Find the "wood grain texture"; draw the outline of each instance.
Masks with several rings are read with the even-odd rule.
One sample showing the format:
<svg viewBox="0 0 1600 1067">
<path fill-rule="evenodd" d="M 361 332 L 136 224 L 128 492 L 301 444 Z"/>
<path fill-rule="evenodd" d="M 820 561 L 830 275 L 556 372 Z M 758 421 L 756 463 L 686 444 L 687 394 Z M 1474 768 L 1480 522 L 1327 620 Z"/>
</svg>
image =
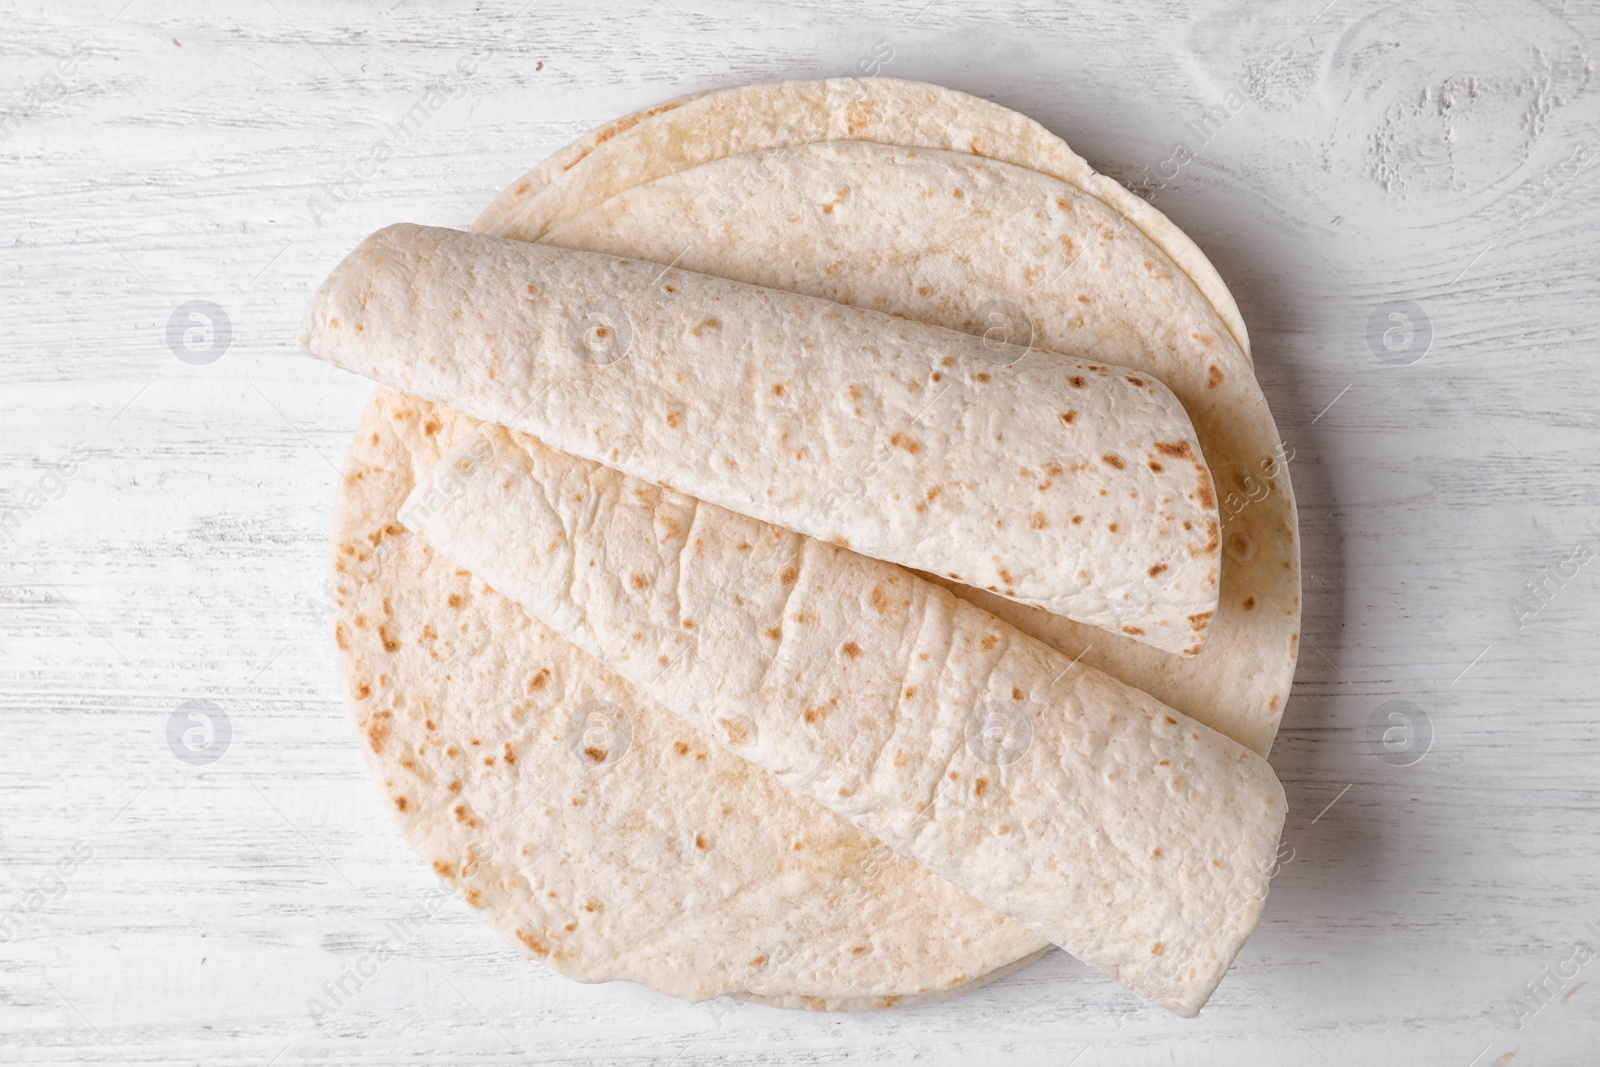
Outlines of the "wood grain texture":
<svg viewBox="0 0 1600 1067">
<path fill-rule="evenodd" d="M 1134 9 L 1108 3 L 597 3 L 333 4 L 286 0 L 247 6 L 112 1 L 7 5 L 0 88 L 0 516 L 21 509 L 0 546 L 0 708 L 8 744 L 0 800 L 0 1061 L 26 1063 L 672 1063 L 863 1062 L 1485 1064 L 1586 1062 L 1600 1037 L 1600 961 L 1551 979 L 1580 940 L 1600 950 L 1600 733 L 1594 688 L 1600 567 L 1563 563 L 1600 522 L 1597 324 L 1600 128 L 1592 48 L 1600 13 L 1578 4 L 1227 3 Z M 863 72 L 860 64 L 981 94 L 1033 115 L 1173 217 L 1213 258 L 1239 300 L 1292 463 L 1305 543 L 1306 629 L 1299 674 L 1273 759 L 1290 795 L 1289 846 L 1261 927 L 1200 1020 L 1173 1020 L 1058 953 L 961 999 L 897 1012 L 839 1017 L 674 1002 L 631 986 L 582 987 L 520 958 L 454 899 L 398 939 L 391 925 L 437 890 L 392 826 L 339 709 L 326 640 L 322 558 L 338 465 L 368 386 L 294 352 L 295 328 L 313 285 L 364 234 L 394 220 L 461 226 L 524 168 L 594 123 L 682 92 L 760 79 Z M 232 725 L 227 752 L 206 767 L 180 762 L 167 743 L 170 716 L 187 700 L 212 700 Z M 180 362 L 166 340 L 174 309 L 198 298 L 225 310 L 232 341 L 208 366 Z M 450 97 L 331 211 L 315 206 L 433 88 Z M 1388 701 L 1408 701 L 1427 715 L 1432 745 L 1384 762 L 1368 724 Z M 307 1003 L 383 944 L 395 952 L 330 1018 L 314 1019 Z M 1517 1013 L 1508 1001 L 1542 978 L 1549 991 Z M 1556 570 L 1542 600 L 1513 603 Z M 464 81 L 458 60 L 485 55 Z"/>
</svg>

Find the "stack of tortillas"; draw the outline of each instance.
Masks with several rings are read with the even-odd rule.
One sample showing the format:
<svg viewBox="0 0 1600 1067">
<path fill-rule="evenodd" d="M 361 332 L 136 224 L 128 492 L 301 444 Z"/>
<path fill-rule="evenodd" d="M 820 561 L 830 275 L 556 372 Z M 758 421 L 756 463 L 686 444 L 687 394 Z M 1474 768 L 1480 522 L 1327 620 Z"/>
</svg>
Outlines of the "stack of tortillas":
<svg viewBox="0 0 1600 1067">
<path fill-rule="evenodd" d="M 1240 313 L 1203 254 L 1170 223 L 1025 116 L 939 87 L 877 78 L 755 85 L 683 98 L 611 123 L 558 153 L 514 184 L 468 232 L 398 225 L 369 236 L 317 293 L 301 339 L 308 351 L 380 382 L 351 450 L 334 526 L 335 636 L 346 701 L 404 835 L 492 924 L 527 953 L 581 982 L 628 979 L 689 1000 L 730 994 L 784 1006 L 840 1010 L 908 1004 L 975 986 L 1059 946 L 1175 1013 L 1197 1013 L 1260 917 L 1286 807 L 1266 759 L 1293 675 L 1299 618 L 1298 546 L 1285 456 L 1255 378 Z"/>
</svg>

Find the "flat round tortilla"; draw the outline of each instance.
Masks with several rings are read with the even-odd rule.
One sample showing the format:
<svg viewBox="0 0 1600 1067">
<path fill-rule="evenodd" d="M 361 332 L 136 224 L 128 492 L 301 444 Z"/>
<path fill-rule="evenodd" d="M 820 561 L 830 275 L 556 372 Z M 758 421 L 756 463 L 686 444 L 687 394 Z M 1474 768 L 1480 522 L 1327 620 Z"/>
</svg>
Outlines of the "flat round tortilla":
<svg viewBox="0 0 1600 1067">
<path fill-rule="evenodd" d="M 1092 167 L 1060 138 L 1026 116 L 989 101 L 940 86 L 885 77 L 759 83 L 680 98 L 670 112 L 633 123 L 590 146 L 553 174 L 545 163 L 498 196 L 473 227 L 480 232 L 538 240 L 547 229 L 637 185 L 728 156 L 822 141 L 859 140 L 899 146 L 937 148 L 1001 160 L 1058 178 L 1096 197 L 1146 235 L 1205 295 L 1248 360 L 1250 356 L 1248 334 L 1231 292 L 1199 247 L 1159 211 Z"/>
</svg>

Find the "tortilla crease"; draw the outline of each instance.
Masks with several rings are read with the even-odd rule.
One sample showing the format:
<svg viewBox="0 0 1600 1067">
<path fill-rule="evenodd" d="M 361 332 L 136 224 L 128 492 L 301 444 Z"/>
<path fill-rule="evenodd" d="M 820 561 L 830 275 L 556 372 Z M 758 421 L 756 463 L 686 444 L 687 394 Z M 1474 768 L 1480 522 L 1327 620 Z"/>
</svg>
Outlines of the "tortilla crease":
<svg viewBox="0 0 1600 1067">
<path fill-rule="evenodd" d="M 335 646 L 345 696 L 368 760 L 407 841 L 491 925 L 526 954 L 581 982 L 627 979 L 690 1001 L 736 993 L 806 1007 L 874 1009 L 955 990 L 1043 952 L 1050 944 L 811 802 L 795 797 L 773 777 L 722 749 L 406 531 L 395 518 L 407 494 L 448 447 L 481 427 L 474 420 L 391 390 L 378 389 L 353 442 L 334 522 Z"/>
<path fill-rule="evenodd" d="M 1159 247 L 1202 291 L 1248 360 L 1251 348 L 1241 314 L 1225 283 L 1199 247 L 1159 211 L 1092 167 L 1062 140 L 1033 119 L 996 103 L 939 86 L 887 77 L 871 77 L 758 83 L 709 92 L 684 101 L 669 115 L 634 124 L 592 148 L 548 181 L 528 181 L 540 168 L 497 196 L 473 228 L 479 232 L 537 240 L 551 225 L 573 217 L 619 193 L 652 180 L 728 156 L 823 141 L 866 141 L 895 146 L 937 148 L 1005 161 L 1058 178 L 1103 201 Z"/>
<path fill-rule="evenodd" d="M 1098 362 L 992 343 L 971 334 L 776 289 L 626 258 L 412 224 L 394 224 L 372 234 L 328 275 L 305 318 L 301 346 L 338 366 L 470 415 L 529 433 L 555 448 L 755 518 L 901 565 L 918 567 L 1186 656 L 1200 653 L 1218 602 L 1221 543 L 1214 487 L 1184 406 L 1157 378 Z"/>
<path fill-rule="evenodd" d="M 1291 688 L 1298 649 L 1300 598 L 1297 523 L 1285 452 L 1252 371 L 1222 331 L 1204 298 L 1158 250 L 1092 197 L 1035 171 L 961 154 L 843 141 L 720 160 L 630 190 L 547 232 L 544 242 L 652 260 L 978 334 L 988 331 L 1071 357 L 1099 359 L 1147 373 L 1163 381 L 1184 404 L 1217 487 L 1223 555 L 1219 606 L 1201 653 L 1188 659 L 973 588 L 946 582 L 951 590 L 1032 635 L 1267 755 Z M 724 211 L 723 188 L 751 171 L 771 176 L 733 211 Z M 1127 591 L 1133 597 L 1149 596 L 1157 575 Z"/>
<path fill-rule="evenodd" d="M 1094 967 L 1174 1013 L 1191 1017 L 1202 1007 L 1259 920 L 1285 814 L 1284 793 L 1266 759 L 1018 630 L 902 568 L 634 478 L 495 425 L 458 443 L 422 478 L 400 512 L 400 523 L 715 741 Z"/>
</svg>

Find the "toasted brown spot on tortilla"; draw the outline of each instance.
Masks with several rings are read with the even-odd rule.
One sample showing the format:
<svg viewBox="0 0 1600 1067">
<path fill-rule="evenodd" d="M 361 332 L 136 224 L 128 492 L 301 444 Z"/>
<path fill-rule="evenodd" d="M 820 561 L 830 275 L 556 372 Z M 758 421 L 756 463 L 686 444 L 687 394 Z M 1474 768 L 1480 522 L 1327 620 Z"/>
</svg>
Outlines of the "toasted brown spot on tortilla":
<svg viewBox="0 0 1600 1067">
<path fill-rule="evenodd" d="M 408 807 L 408 799 L 403 795 L 394 797 L 394 803 L 397 809 L 402 812 L 406 811 Z"/>
<path fill-rule="evenodd" d="M 1155 577 L 1168 570 L 1168 566 L 1164 561 L 1153 565 L 1148 568 L 1147 572 L 1150 577 Z"/>
<path fill-rule="evenodd" d="M 768 638 L 773 640 L 777 640 L 781 638 L 782 634 L 781 628 L 777 627 L 770 627 L 764 631 L 764 635 Z"/>
<path fill-rule="evenodd" d="M 1162 952 L 1164 947 L 1162 942 L 1157 942 L 1152 946 L 1151 953 L 1153 955 L 1160 955 Z"/>
<path fill-rule="evenodd" d="M 918 455 L 923 448 L 920 442 L 900 432 L 895 432 L 889 439 L 891 446 L 901 449 L 912 455 Z"/>
<path fill-rule="evenodd" d="M 1199 473 L 1199 485 L 1197 491 L 1201 505 L 1208 509 L 1215 508 L 1215 497 L 1209 475 L 1202 469 Z"/>
<path fill-rule="evenodd" d="M 1084 388 L 1087 384 L 1087 379 L 1080 375 L 1073 375 L 1068 378 L 1068 382 L 1075 388 Z"/>
<path fill-rule="evenodd" d="M 1034 529 L 1045 529 L 1048 525 L 1048 520 L 1046 514 L 1042 511 L 1034 511 L 1030 518 L 1030 526 Z"/>
<path fill-rule="evenodd" d="M 1125 376 L 1127 381 L 1137 387 L 1145 387 L 1150 383 L 1146 380 L 1135 376 Z"/>
<path fill-rule="evenodd" d="M 1064 424 L 1071 425 L 1075 420 L 1078 413 L 1074 410 L 1069 410 L 1061 413 L 1060 418 Z"/>
<path fill-rule="evenodd" d="M 852 659 L 859 659 L 863 655 L 863 651 L 857 643 L 853 641 L 849 641 L 844 644 L 841 649 L 846 656 Z"/>
<path fill-rule="evenodd" d="M 666 422 L 670 428 L 678 428 L 682 420 L 682 413 L 675 410 L 669 410 L 666 415 Z"/>
<path fill-rule="evenodd" d="M 702 336 L 703 332 L 708 329 L 720 329 L 721 325 L 720 321 L 714 317 L 707 317 L 691 329 L 694 336 L 698 337 Z"/>
<path fill-rule="evenodd" d="M 1156 442 L 1153 447 L 1162 454 L 1171 458 L 1187 458 L 1191 456 L 1191 449 L 1187 440 L 1173 443 Z"/>
<path fill-rule="evenodd" d="M 515 934 L 531 952 L 538 956 L 543 957 L 549 955 L 549 949 L 531 934 L 518 928 Z"/>
<path fill-rule="evenodd" d="M 987 790 L 989 784 L 986 779 L 979 778 L 974 781 L 973 790 L 975 796 L 983 796 Z"/>
<path fill-rule="evenodd" d="M 1115 534 L 1118 530 L 1118 524 L 1114 522 L 1108 524 L 1108 531 Z"/>
<path fill-rule="evenodd" d="M 797 580 L 798 572 L 794 566 L 786 566 L 779 572 L 778 579 L 783 584 L 791 584 Z"/>
<path fill-rule="evenodd" d="M 976 382 L 985 384 L 991 382 L 991 375 L 986 372 L 980 372 L 972 376 Z"/>
<path fill-rule="evenodd" d="M 1164 716 L 1164 721 L 1169 725 L 1177 725 L 1179 721 L 1169 715 Z"/>
<path fill-rule="evenodd" d="M 1106 454 L 1101 457 L 1102 461 L 1115 469 L 1121 470 L 1125 468 L 1125 464 L 1121 457 L 1114 454 Z"/>
<path fill-rule="evenodd" d="M 602 763 L 606 760 L 608 753 L 606 749 L 596 746 L 586 746 L 582 751 L 583 755 L 590 759 L 594 763 L 598 764 Z"/>
<path fill-rule="evenodd" d="M 649 584 L 649 580 L 645 575 L 637 573 L 631 573 L 629 579 L 630 585 L 636 590 L 644 590 Z"/>
<path fill-rule="evenodd" d="M 453 593 L 448 596 L 447 601 L 448 606 L 452 608 L 459 608 L 462 603 L 462 597 L 458 594 Z"/>
<path fill-rule="evenodd" d="M 1253 611 L 1256 605 L 1255 597 L 1251 596 L 1246 598 L 1242 605 L 1243 610 L 1248 611 Z"/>
<path fill-rule="evenodd" d="M 979 648 L 986 651 L 993 649 L 998 643 L 1001 637 L 997 634 L 991 634 L 985 636 L 979 643 Z"/>
<path fill-rule="evenodd" d="M 381 753 L 389 734 L 389 727 L 379 716 L 387 717 L 387 713 L 374 714 L 373 719 L 369 721 L 366 731 L 366 736 L 372 750 L 376 753 Z"/>
<path fill-rule="evenodd" d="M 916 686 L 907 686 L 903 692 L 903 698 L 907 700 L 914 699 L 918 691 Z"/>
<path fill-rule="evenodd" d="M 697 849 L 704 850 L 708 848 L 708 844 L 704 836 L 696 834 L 694 842 Z"/>
<path fill-rule="evenodd" d="M 1148 461 L 1148 465 L 1151 470 L 1156 473 L 1162 473 L 1164 470 L 1164 466 L 1158 461 L 1152 459 Z"/>
<path fill-rule="evenodd" d="M 722 726 L 728 743 L 734 745 L 744 745 L 749 739 L 749 730 L 741 723 L 724 719 L 717 719 L 718 724 Z"/>
<path fill-rule="evenodd" d="M 1206 368 L 1206 389 L 1213 389 L 1222 384 L 1222 368 L 1214 365 Z"/>
<path fill-rule="evenodd" d="M 673 751 L 680 756 L 689 754 L 690 748 L 688 743 L 682 741 L 676 741 L 673 746 Z"/>
<path fill-rule="evenodd" d="M 850 103 L 846 109 L 847 132 L 852 135 L 859 133 L 877 120 L 878 103 L 874 100 L 858 100 Z M 761 963 L 765 960 L 763 956 Z"/>
<path fill-rule="evenodd" d="M 1278 695 L 1274 694 L 1269 701 L 1269 709 L 1276 710 L 1279 705 L 1280 699 Z"/>
<path fill-rule="evenodd" d="M 1209 349 L 1215 347 L 1215 339 L 1210 334 L 1197 332 L 1192 332 L 1191 337 L 1204 348 Z"/>
<path fill-rule="evenodd" d="M 1125 625 L 1120 629 L 1127 634 L 1137 636 L 1142 636 L 1146 632 L 1141 628 L 1129 625 Z"/>
<path fill-rule="evenodd" d="M 781 382 L 773 386 L 771 390 L 772 395 L 780 397 L 784 395 L 785 389 L 784 385 Z"/>
</svg>

